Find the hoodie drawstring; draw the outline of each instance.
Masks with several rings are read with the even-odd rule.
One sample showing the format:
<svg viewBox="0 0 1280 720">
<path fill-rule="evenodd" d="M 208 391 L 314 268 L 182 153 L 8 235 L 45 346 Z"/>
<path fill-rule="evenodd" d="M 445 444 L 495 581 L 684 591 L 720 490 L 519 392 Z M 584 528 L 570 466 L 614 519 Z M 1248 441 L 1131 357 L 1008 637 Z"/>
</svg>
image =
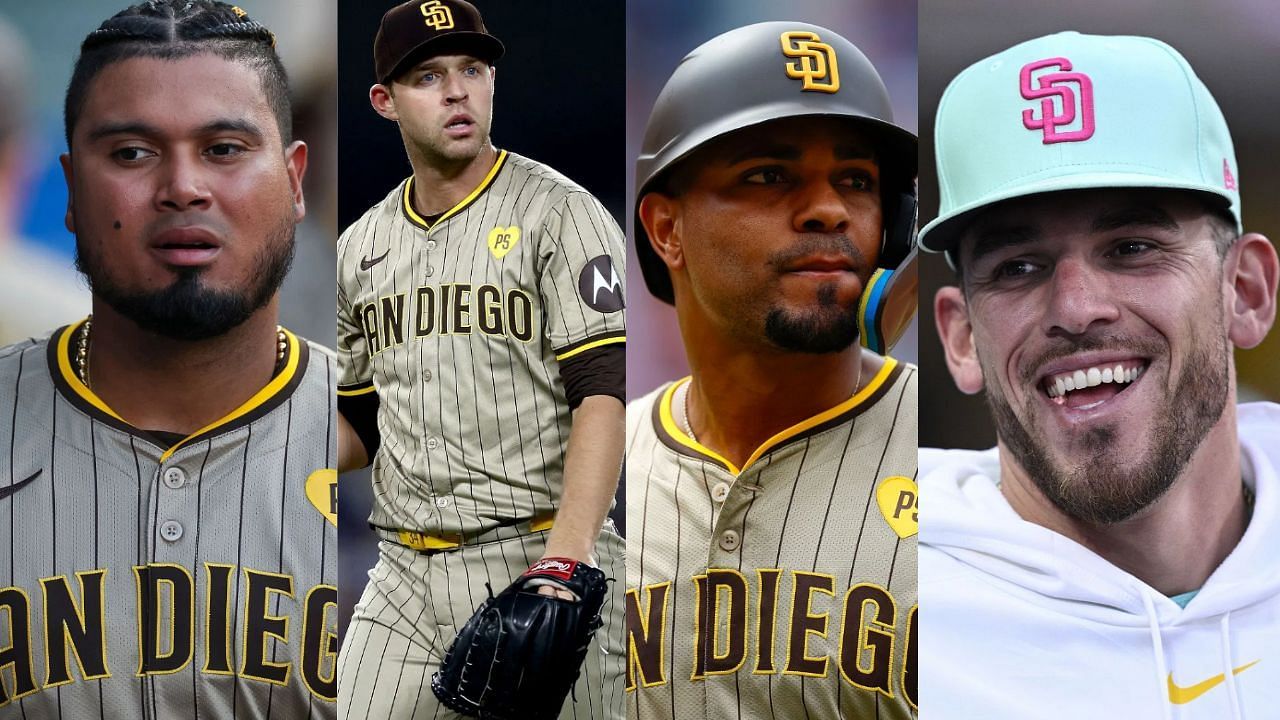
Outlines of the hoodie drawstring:
<svg viewBox="0 0 1280 720">
<path fill-rule="evenodd" d="M 1148 621 L 1155 654 L 1158 696 L 1161 698 L 1164 720 L 1173 720 L 1173 709 L 1168 693 L 1168 671 L 1163 649 L 1163 645 L 1158 616 L 1153 602 L 1148 592 L 1140 589 L 1139 592 L 1142 598 Z"/>
<path fill-rule="evenodd" d="M 1239 690 L 1234 671 L 1231 646 L 1229 621 L 1230 613 L 1226 612 L 1222 617 L 1220 624 L 1224 673 L 1232 710 L 1232 718 L 1243 720 L 1244 716 L 1242 711 Z"/>
</svg>

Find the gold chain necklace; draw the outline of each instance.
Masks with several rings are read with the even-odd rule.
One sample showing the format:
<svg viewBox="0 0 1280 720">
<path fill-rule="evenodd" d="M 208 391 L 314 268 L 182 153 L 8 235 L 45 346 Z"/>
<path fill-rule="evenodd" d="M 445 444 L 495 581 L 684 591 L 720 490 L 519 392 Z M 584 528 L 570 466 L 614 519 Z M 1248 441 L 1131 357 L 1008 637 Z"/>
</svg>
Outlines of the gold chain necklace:
<svg viewBox="0 0 1280 720">
<path fill-rule="evenodd" d="M 78 378 L 85 387 L 89 387 L 89 360 L 88 356 L 89 342 L 92 320 L 92 314 L 85 321 L 78 336 L 75 356 L 76 372 Z M 288 339 L 283 327 L 277 325 L 277 345 L 276 362 L 278 366 L 283 360 L 288 349 Z"/>
</svg>

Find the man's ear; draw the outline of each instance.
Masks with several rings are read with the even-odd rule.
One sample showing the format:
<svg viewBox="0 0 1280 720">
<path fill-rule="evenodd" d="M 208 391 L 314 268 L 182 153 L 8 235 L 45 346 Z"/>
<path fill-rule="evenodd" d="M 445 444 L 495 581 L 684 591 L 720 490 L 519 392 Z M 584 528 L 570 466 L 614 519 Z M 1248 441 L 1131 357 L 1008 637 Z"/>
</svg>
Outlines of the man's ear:
<svg viewBox="0 0 1280 720">
<path fill-rule="evenodd" d="M 1252 348 L 1261 343 L 1274 324 L 1276 313 L 1277 279 L 1280 274 L 1280 261 L 1275 248 L 1267 238 L 1257 233 L 1247 233 L 1236 240 L 1229 251 L 1224 270 L 1224 288 L 1229 339 L 1239 348 Z"/>
<path fill-rule="evenodd" d="M 390 85 L 379 84 L 372 85 L 369 91 L 369 97 L 371 104 L 377 113 L 386 119 L 398 122 L 398 114 L 395 108 L 395 100 Z"/>
<path fill-rule="evenodd" d="M 684 259 L 679 217 L 679 203 L 676 198 L 657 192 L 649 192 L 641 199 L 638 211 L 638 215 L 653 248 L 657 254 L 666 264 L 671 272 L 684 267 Z"/>
<path fill-rule="evenodd" d="M 64 224 L 67 230 L 72 234 L 76 233 L 73 208 L 74 204 L 74 172 L 70 152 L 61 154 L 59 158 L 67 188 L 67 205 L 64 218 Z"/>
<path fill-rule="evenodd" d="M 295 211 L 295 223 L 300 222 L 305 218 L 306 211 L 303 190 L 303 178 L 307 167 L 308 149 L 307 145 L 301 141 L 293 141 L 285 151 L 285 162 L 290 184 L 290 189 Z"/>
<path fill-rule="evenodd" d="M 958 389 L 965 394 L 976 394 L 985 387 L 973 337 L 973 330 L 968 313 L 967 302 L 960 288 L 956 286 L 944 286 L 936 292 L 934 306 L 936 327 L 945 353 L 948 368 Z"/>
</svg>

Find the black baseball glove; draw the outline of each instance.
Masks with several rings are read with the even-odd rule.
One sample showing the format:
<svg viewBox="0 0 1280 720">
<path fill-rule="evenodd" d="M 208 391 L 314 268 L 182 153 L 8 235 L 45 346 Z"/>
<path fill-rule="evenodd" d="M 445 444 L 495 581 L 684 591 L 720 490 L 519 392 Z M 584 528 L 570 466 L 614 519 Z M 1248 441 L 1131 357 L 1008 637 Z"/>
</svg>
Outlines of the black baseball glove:
<svg viewBox="0 0 1280 720">
<path fill-rule="evenodd" d="M 543 558 L 495 597 L 491 594 L 459 632 L 447 652 L 440 670 L 432 676 L 432 690 L 445 706 L 464 715 L 489 720 L 555 720 L 577 679 L 593 633 L 603 624 L 600 615 L 607 588 L 604 572 L 583 563 L 561 558 Z M 568 589 L 579 598 L 575 601 L 539 594 L 535 586 L 548 580 Z"/>
</svg>

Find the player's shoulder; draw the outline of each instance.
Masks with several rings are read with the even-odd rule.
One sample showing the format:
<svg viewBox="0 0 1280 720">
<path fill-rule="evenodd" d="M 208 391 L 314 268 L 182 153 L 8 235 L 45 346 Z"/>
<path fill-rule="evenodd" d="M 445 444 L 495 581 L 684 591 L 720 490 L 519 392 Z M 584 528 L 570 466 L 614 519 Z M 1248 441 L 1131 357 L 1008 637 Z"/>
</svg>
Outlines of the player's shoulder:
<svg viewBox="0 0 1280 720">
<path fill-rule="evenodd" d="M 14 397 L 23 393 L 22 387 L 32 387 L 31 383 L 35 382 L 38 386 L 51 387 L 53 374 L 50 369 L 49 358 L 49 347 L 54 338 L 59 337 L 67 326 L 65 326 L 39 337 L 25 339 L 0 348 L 0 406 L 9 407 L 12 403 Z M 0 418 L 0 422 L 7 422 L 8 416 Z"/>
<path fill-rule="evenodd" d="M 32 357 L 44 358 L 48 351 L 48 345 L 52 338 L 67 326 L 63 326 L 37 337 L 27 338 L 0 348 L 0 374 L 17 371 L 19 367 L 28 366 Z"/>
<path fill-rule="evenodd" d="M 0 362 L 12 360 L 16 356 L 22 353 L 31 351 L 46 346 L 52 333 L 51 332 L 38 337 L 27 338 L 10 344 L 0 348 Z"/>
<path fill-rule="evenodd" d="M 521 193 L 532 202 L 540 202 L 547 206 L 554 207 L 567 204 L 572 200 L 578 200 L 582 204 L 602 207 L 597 199 L 584 187 L 559 171 L 544 163 L 507 150 L 506 164 L 512 174 L 511 187 L 519 188 L 536 182 L 536 190 L 532 193 Z"/>
<path fill-rule="evenodd" d="M 506 162 L 508 171 L 518 178 L 530 178 L 545 181 L 549 188 L 558 189 L 566 194 L 573 192 L 586 192 L 583 187 L 562 173 L 544 163 L 508 150 Z"/>
<path fill-rule="evenodd" d="M 323 362 L 332 363 L 336 361 L 337 355 L 335 350 L 312 340 L 298 336 L 301 341 L 307 345 L 310 355 L 319 359 Z"/>
<path fill-rule="evenodd" d="M 918 387 L 918 382 L 919 370 L 918 366 L 912 363 L 901 361 L 894 359 L 895 366 L 894 371 L 897 375 L 897 381 L 911 388 Z"/>
<path fill-rule="evenodd" d="M 667 382 L 645 394 L 627 403 L 626 410 L 626 426 L 628 438 L 635 438 L 639 433 L 652 432 L 653 424 L 652 420 L 657 404 L 674 382 Z"/>
<path fill-rule="evenodd" d="M 369 208 L 355 221 L 342 232 L 339 238 L 337 247 L 340 260 L 345 255 L 349 247 L 368 232 L 371 227 L 395 218 L 399 210 L 401 201 L 408 178 L 393 187 L 384 198 Z"/>
<path fill-rule="evenodd" d="M 297 339 L 300 348 L 305 351 L 306 361 L 306 374 L 318 376 L 320 381 L 333 384 L 336 391 L 336 368 L 337 356 L 336 351 L 329 347 L 289 331 Z"/>
</svg>

